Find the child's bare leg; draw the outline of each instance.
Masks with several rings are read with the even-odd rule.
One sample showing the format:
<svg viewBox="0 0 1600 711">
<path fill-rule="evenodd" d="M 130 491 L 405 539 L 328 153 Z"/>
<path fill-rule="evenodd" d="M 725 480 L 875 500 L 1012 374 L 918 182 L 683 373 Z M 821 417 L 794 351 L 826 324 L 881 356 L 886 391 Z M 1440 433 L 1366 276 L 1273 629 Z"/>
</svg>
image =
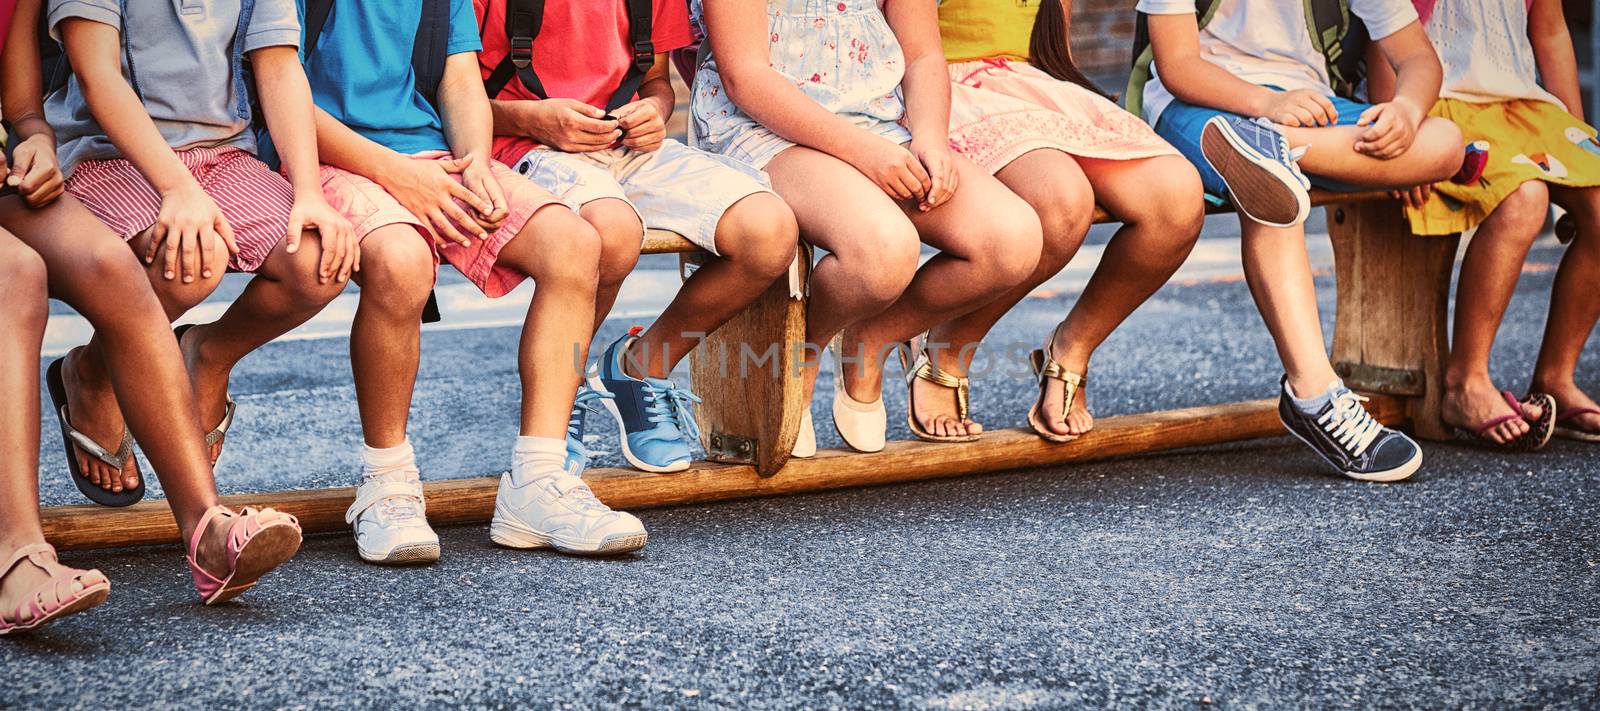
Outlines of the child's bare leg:
<svg viewBox="0 0 1600 711">
<path fill-rule="evenodd" d="M 39 516 L 38 459 L 40 428 L 38 360 L 48 316 L 46 266 L 40 257 L 7 232 L 0 230 L 0 302 L 7 306 L 0 310 L 0 364 L 0 399 L 10 404 L 0 409 L 0 556 L 7 556 L 20 546 L 44 542 Z M 34 586 L 20 577 L 37 572 L 30 566 L 23 566 L 16 584 L 0 589 L 0 603 L 11 603 L 4 593 L 28 590 Z M 15 604 L 2 604 L 0 609 L 15 610 Z"/>
<path fill-rule="evenodd" d="M 916 273 L 920 244 L 916 228 L 892 199 L 853 167 L 825 153 L 797 146 L 780 153 L 766 166 L 775 190 L 789 206 L 806 241 L 828 252 L 813 268 L 807 315 L 808 358 L 818 354 L 833 337 L 848 326 L 883 311 L 899 297 Z M 844 368 L 851 397 L 863 402 L 872 402 L 880 391 L 879 384 L 863 385 L 858 368 Z M 803 372 L 805 398 L 808 403 L 813 392 L 820 358 Z"/>
<path fill-rule="evenodd" d="M 792 213 L 780 198 L 770 193 L 754 193 L 735 203 L 720 217 L 714 237 L 721 256 L 704 264 L 686 280 L 671 303 L 630 348 L 629 358 L 624 359 L 624 371 L 632 377 L 667 378 L 675 367 L 701 340 L 696 334 L 709 334 L 724 324 L 786 273 L 797 249 L 797 227 Z M 643 372 L 637 370 L 642 360 Z"/>
<path fill-rule="evenodd" d="M 361 288 L 358 308 L 354 317 L 349 345 L 357 400 L 366 445 L 375 449 L 395 448 L 405 441 L 408 418 L 420 359 L 420 334 L 421 316 L 434 281 L 435 265 L 429 241 L 413 225 L 395 224 L 374 230 L 362 242 L 362 270 L 352 275 Z"/>
<path fill-rule="evenodd" d="M 519 361 L 522 389 L 520 435 L 563 440 L 578 385 L 582 366 L 586 361 L 592 334 L 591 324 L 572 315 L 594 313 L 601 251 L 600 236 L 580 215 L 554 203 L 538 210 L 519 233 L 499 253 L 499 264 L 522 272 L 535 280 L 535 291 L 521 335 Z"/>
<path fill-rule="evenodd" d="M 1452 344 L 1445 375 L 1444 420 L 1449 424 L 1472 431 L 1480 424 L 1505 415 L 1514 414 L 1489 376 L 1489 359 L 1494 339 L 1514 290 L 1528 251 L 1539 233 L 1548 212 L 1548 191 L 1542 181 L 1527 181 L 1505 199 L 1480 226 L 1472 238 L 1462 264 L 1456 296 Z M 1493 441 L 1508 442 L 1526 433 L 1531 425 L 1520 418 L 1506 421 L 1484 434 Z"/>
<path fill-rule="evenodd" d="M 956 156 L 961 187 L 947 203 L 925 213 L 908 207 L 907 212 L 923 241 L 941 251 L 922 265 L 904 294 L 886 310 L 851 329 L 844 344 L 847 353 L 864 353 L 869 356 L 858 366 L 859 390 L 870 395 L 865 401 L 876 400 L 881 388 L 882 356 L 895 345 L 942 322 L 965 315 L 1017 287 L 1035 270 L 1042 247 L 1042 231 L 1038 217 L 1022 199 L 964 157 Z M 934 435 L 958 436 L 968 434 L 968 424 L 956 418 L 953 407 L 948 415 L 923 422 Z M 953 376 L 965 375 L 952 357 L 944 362 Z"/>
<path fill-rule="evenodd" d="M 1092 353 L 1140 306 L 1167 282 L 1192 251 L 1204 220 L 1203 190 L 1198 176 L 1180 156 L 1165 156 L 1136 161 L 1079 160 L 1101 205 L 1123 223 L 1107 246 L 1091 278 L 1055 336 L 1051 351 L 1068 372 L 1087 373 Z M 1087 405 L 1087 394 L 1080 390 L 1070 413 L 1060 413 L 1062 382 L 1047 378 L 1043 412 L 1046 426 L 1061 434 L 1081 435 L 1094 427 Z"/>
<path fill-rule="evenodd" d="M 1447 120 L 1428 116 L 1421 122 L 1411 148 L 1396 158 L 1384 160 L 1356 152 L 1353 145 L 1368 128 L 1355 126 L 1299 127 L 1276 126 L 1293 147 L 1307 146 L 1307 152 L 1298 162 L 1303 171 L 1354 185 L 1382 189 L 1428 184 L 1447 179 L 1460 168 L 1463 146 L 1459 129 Z"/>
<path fill-rule="evenodd" d="M 1329 360 L 1321 327 L 1311 265 L 1305 244 L 1303 227 L 1275 228 L 1253 222 L 1241 215 L 1243 265 L 1247 282 L 1257 306 L 1273 338 L 1293 391 L 1297 397 L 1310 398 L 1322 393 L 1337 379 Z"/>
<path fill-rule="evenodd" d="M 92 379 L 105 383 L 105 407 L 120 419 L 122 412 L 127 414 L 127 424 L 159 477 L 181 531 L 187 536 L 207 508 L 217 503 L 214 479 L 206 457 L 188 378 L 169 328 L 165 307 L 179 308 L 174 300 L 164 304 L 148 286 L 147 275 L 127 246 L 69 196 L 47 209 L 16 212 L 3 218 L 7 225 L 25 233 L 50 270 L 50 291 L 82 314 L 96 328 L 92 347 L 75 350 L 64 371 L 71 395 L 94 397 L 95 391 L 82 385 Z M 219 262 L 210 284 L 167 282 L 155 271 L 150 276 L 178 286 L 168 297 L 202 300 L 224 268 Z M 76 374 L 97 369 L 87 367 L 91 355 L 102 353 L 110 363 L 138 365 L 91 373 L 87 379 Z M 76 425 L 83 411 L 68 404 Z"/>
<path fill-rule="evenodd" d="M 217 321 L 192 327 L 179 345 L 190 373 L 203 432 L 215 426 L 224 416 L 228 383 L 232 368 L 245 356 L 310 319 L 342 291 L 344 284 L 333 279 L 319 283 L 321 244 L 314 231 L 303 234 L 300 250 L 290 254 L 284 242 L 276 246 L 245 289 Z M 218 443 L 210 453 L 213 460 L 220 454 L 222 443 Z"/>
<path fill-rule="evenodd" d="M 594 331 L 598 331 L 613 308 L 623 283 L 636 265 L 640 256 L 644 228 L 637 214 L 629 204 L 616 198 L 601 198 L 582 205 L 578 214 L 594 228 L 601 241 L 601 249 L 593 326 Z"/>
<path fill-rule="evenodd" d="M 1595 276 L 1600 273 L 1600 188 L 1577 189 L 1550 187 L 1552 199 L 1572 213 L 1578 224 L 1577 236 L 1567 247 L 1555 279 L 1544 338 L 1532 382 L 1532 389 L 1553 394 L 1563 409 L 1600 407 L 1593 398 L 1581 390 L 1575 382 L 1575 371 L 1584 346 L 1600 317 L 1600 290 L 1595 289 Z M 1600 431 L 1600 416 L 1587 415 L 1569 422 L 1565 425 L 1591 431 Z"/>
</svg>

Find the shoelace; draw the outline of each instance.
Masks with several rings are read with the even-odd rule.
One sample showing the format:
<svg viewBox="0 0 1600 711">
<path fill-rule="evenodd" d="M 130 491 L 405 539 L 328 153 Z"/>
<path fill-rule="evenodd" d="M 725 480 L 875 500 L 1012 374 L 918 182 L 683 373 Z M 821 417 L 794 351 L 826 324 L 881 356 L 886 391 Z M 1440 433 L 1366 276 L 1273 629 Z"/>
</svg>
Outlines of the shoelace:
<svg viewBox="0 0 1600 711">
<path fill-rule="evenodd" d="M 590 454 L 583 440 L 586 417 L 600 401 L 616 398 L 613 394 L 584 387 L 578 391 L 569 419 L 567 434 L 569 446 L 575 443 L 577 457 L 580 461 L 576 471 L 569 471 L 568 474 L 577 475 L 588 465 Z"/>
<path fill-rule="evenodd" d="M 1382 424 L 1373 419 L 1361 404 L 1369 400 L 1349 390 L 1344 390 L 1334 396 L 1331 409 L 1319 418 L 1318 423 L 1327 433 L 1334 437 L 1351 456 L 1360 456 L 1382 432 L 1383 428 Z"/>
<path fill-rule="evenodd" d="M 688 441 L 699 441 L 700 434 L 690 406 L 703 400 L 688 390 L 671 386 L 661 387 L 647 380 L 645 384 L 647 421 L 657 424 L 668 423 L 674 425 Z"/>
<path fill-rule="evenodd" d="M 1309 147 L 1291 148 L 1285 135 L 1268 119 L 1261 117 L 1253 121 L 1260 127 L 1256 130 L 1265 130 L 1273 136 L 1280 155 L 1285 163 L 1298 175 L 1304 178 L 1297 163 L 1305 154 Z"/>
</svg>

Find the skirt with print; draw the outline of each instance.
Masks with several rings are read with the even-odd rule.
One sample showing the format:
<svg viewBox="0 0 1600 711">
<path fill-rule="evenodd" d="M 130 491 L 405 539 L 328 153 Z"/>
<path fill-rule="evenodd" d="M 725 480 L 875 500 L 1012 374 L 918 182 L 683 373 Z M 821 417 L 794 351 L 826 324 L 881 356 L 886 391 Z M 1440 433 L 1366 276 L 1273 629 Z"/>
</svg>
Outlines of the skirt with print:
<svg viewBox="0 0 1600 711">
<path fill-rule="evenodd" d="M 950 139 L 952 149 L 993 174 L 1027 152 L 1043 148 L 1056 149 L 1080 158 L 1127 160 L 1180 154 L 1145 122 L 1105 98 L 1081 86 L 1056 79 L 1030 64 L 1000 58 L 950 64 L 952 91 Z"/>
<path fill-rule="evenodd" d="M 1406 210 L 1414 235 L 1444 235 L 1462 232 L 1483 222 L 1501 202 L 1525 182 L 1538 179 L 1552 185 L 1579 188 L 1600 186 L 1600 149 L 1595 130 L 1554 103 L 1536 100 L 1513 100 L 1489 103 L 1474 103 L 1453 99 L 1440 99 L 1429 114 L 1456 122 L 1467 144 L 1463 170 L 1455 179 L 1437 183 L 1429 199 L 1421 208 Z"/>
</svg>

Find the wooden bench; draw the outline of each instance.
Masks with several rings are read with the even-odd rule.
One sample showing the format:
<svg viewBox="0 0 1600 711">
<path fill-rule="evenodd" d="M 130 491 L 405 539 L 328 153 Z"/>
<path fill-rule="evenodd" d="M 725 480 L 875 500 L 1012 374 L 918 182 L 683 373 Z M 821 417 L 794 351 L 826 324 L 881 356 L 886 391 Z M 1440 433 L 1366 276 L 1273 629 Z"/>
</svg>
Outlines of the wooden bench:
<svg viewBox="0 0 1600 711">
<path fill-rule="evenodd" d="M 1282 431 L 1272 399 L 1103 418 L 1091 434 L 1065 446 L 1046 443 L 1024 428 L 992 431 L 976 443 L 954 445 L 902 440 L 873 455 L 826 449 L 811 459 L 789 461 L 804 407 L 797 371 L 804 331 L 804 298 L 793 298 L 788 280 L 780 280 L 739 316 L 713 334 L 691 356 L 692 387 L 704 400 L 696 412 L 709 461 L 670 475 L 600 467 L 585 474 L 598 496 L 615 507 L 629 509 L 907 481 L 1052 465 L 1279 435 Z M 1446 430 L 1439 418 L 1450 280 L 1458 238 L 1413 238 L 1398 203 L 1381 193 L 1342 194 L 1314 192 L 1313 203 L 1325 207 L 1336 262 L 1337 310 L 1333 352 L 1334 367 L 1350 386 L 1374 397 L 1369 407 L 1380 422 L 1407 427 L 1423 438 L 1444 438 Z M 84 505 L 45 509 L 43 516 L 47 538 L 69 549 L 175 542 L 178 533 L 165 501 L 146 501 L 123 510 Z M 342 515 L 354 497 L 354 487 L 227 496 L 224 503 L 272 506 L 297 515 L 308 532 L 347 531 Z M 491 517 L 498 476 L 426 482 L 429 520 L 441 525 L 485 522 Z M 677 235 L 652 232 L 644 244 L 646 254 L 679 254 L 683 264 L 696 264 L 708 256 Z M 1116 222 L 1100 211 L 1096 223 Z M 740 378 L 741 358 L 750 371 Z"/>
</svg>

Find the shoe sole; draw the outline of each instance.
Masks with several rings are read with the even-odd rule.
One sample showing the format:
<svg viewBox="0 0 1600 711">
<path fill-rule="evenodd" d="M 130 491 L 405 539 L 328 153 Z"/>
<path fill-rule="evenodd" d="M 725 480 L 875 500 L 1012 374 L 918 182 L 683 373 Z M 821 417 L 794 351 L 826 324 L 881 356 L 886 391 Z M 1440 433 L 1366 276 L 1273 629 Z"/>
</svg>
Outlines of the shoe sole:
<svg viewBox="0 0 1600 711">
<path fill-rule="evenodd" d="M 565 554 L 598 556 L 617 555 L 632 552 L 643 548 L 648 540 L 648 532 L 608 537 L 595 543 L 577 543 L 566 541 L 533 531 L 525 526 L 495 518 L 491 523 L 490 532 L 491 541 L 503 547 L 522 550 L 553 549 Z"/>
<path fill-rule="evenodd" d="M 386 554 L 374 553 L 362 548 L 358 545 L 358 554 L 363 561 L 374 564 L 399 566 L 428 564 L 438 561 L 441 555 L 441 549 L 439 543 L 427 543 L 407 544 L 395 547 Z"/>
<path fill-rule="evenodd" d="M 1408 479 L 1419 470 L 1423 460 L 1423 455 L 1419 446 L 1417 454 L 1401 466 L 1376 472 L 1363 473 L 1347 471 L 1322 453 L 1318 448 L 1288 425 L 1280 416 L 1280 422 L 1289 434 L 1304 444 L 1335 471 L 1344 476 L 1353 480 L 1382 483 L 1390 483 Z"/>
<path fill-rule="evenodd" d="M 302 533 L 297 527 L 285 524 L 275 524 L 260 530 L 239 553 L 230 583 L 205 601 L 205 605 L 215 605 L 232 599 L 251 589 L 264 575 L 282 565 L 295 555 L 302 543 Z"/>
<path fill-rule="evenodd" d="M 109 581 L 87 588 L 84 592 L 88 594 L 65 606 L 27 623 L 11 627 L 0 629 L 0 636 L 12 634 L 23 634 L 33 631 L 71 615 L 88 610 L 100 604 L 108 597 L 110 590 Z"/>
<path fill-rule="evenodd" d="M 616 405 L 614 400 L 609 398 L 601 401 L 603 407 L 611 416 L 618 427 L 620 447 L 626 461 L 634 468 L 651 473 L 671 473 L 680 472 L 688 469 L 691 463 L 687 460 L 664 466 L 654 465 L 645 462 L 634 455 L 629 447 L 626 428 L 619 409 Z M 591 389 L 610 394 L 609 389 L 605 388 L 603 383 L 598 376 L 587 376 L 586 380 Z"/>
<path fill-rule="evenodd" d="M 1239 140 L 1234 132 L 1216 118 L 1204 124 L 1201 140 L 1202 153 L 1213 169 L 1224 178 L 1232 200 L 1238 210 L 1255 222 L 1279 228 L 1293 227 L 1302 223 L 1308 218 L 1310 209 L 1309 196 L 1305 190 L 1297 190 L 1300 181 L 1284 166 L 1263 156 Z"/>
</svg>

